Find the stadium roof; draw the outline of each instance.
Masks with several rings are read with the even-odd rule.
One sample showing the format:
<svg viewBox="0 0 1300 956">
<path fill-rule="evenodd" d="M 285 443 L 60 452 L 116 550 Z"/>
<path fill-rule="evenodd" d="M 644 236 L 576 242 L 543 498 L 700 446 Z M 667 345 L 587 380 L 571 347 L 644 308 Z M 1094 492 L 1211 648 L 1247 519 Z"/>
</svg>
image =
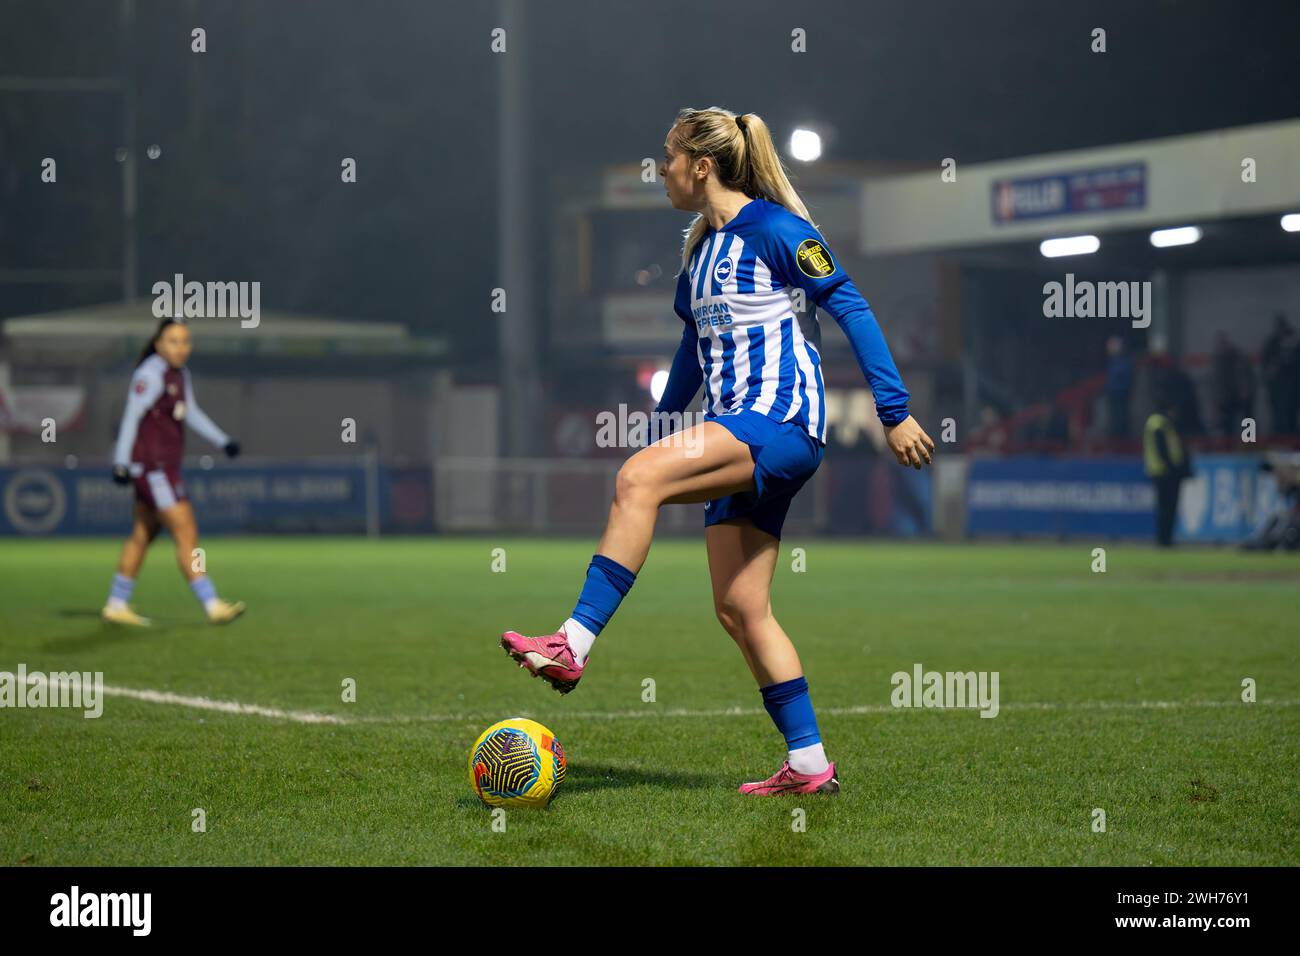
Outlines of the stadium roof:
<svg viewBox="0 0 1300 956">
<path fill-rule="evenodd" d="M 1300 119 L 957 167 L 946 181 L 937 163 L 929 170 L 868 180 L 864 185 L 860 250 L 869 255 L 933 251 L 1030 241 L 1053 236 L 1112 232 L 1273 216 L 1273 231 L 1281 236 L 1276 214 L 1300 212 Z"/>
</svg>

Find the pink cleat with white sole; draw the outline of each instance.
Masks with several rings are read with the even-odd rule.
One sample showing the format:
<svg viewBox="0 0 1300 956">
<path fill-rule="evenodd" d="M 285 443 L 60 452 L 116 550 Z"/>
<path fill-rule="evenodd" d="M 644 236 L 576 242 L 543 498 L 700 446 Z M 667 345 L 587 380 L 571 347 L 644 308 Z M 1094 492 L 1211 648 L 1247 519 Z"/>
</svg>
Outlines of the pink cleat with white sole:
<svg viewBox="0 0 1300 956">
<path fill-rule="evenodd" d="M 563 629 L 553 634 L 537 637 L 529 637 L 509 630 L 502 635 L 501 645 L 508 655 L 518 662 L 520 667 L 528 669 L 534 677 L 543 677 L 558 693 L 567 694 L 576 687 L 583 673 L 584 665 L 577 663 L 565 633 Z"/>
<path fill-rule="evenodd" d="M 836 773 L 835 763 L 831 763 L 825 772 L 815 775 L 802 774 L 792 770 L 787 760 L 776 774 L 764 781 L 745 783 L 738 788 L 738 792 L 748 795 L 763 796 L 776 796 L 790 794 L 808 794 L 817 793 L 834 795 L 839 793 L 840 788 Z"/>
</svg>

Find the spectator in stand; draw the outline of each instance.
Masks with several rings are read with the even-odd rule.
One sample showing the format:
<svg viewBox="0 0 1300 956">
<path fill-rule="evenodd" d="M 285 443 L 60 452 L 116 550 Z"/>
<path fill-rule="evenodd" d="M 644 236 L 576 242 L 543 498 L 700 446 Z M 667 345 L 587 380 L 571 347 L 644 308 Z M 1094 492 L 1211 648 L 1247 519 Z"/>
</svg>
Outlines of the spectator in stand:
<svg viewBox="0 0 1300 956">
<path fill-rule="evenodd" d="M 1261 369 L 1272 415 L 1272 433 L 1276 435 L 1291 435 L 1297 432 L 1297 407 L 1300 403 L 1300 336 L 1282 313 L 1275 314 L 1274 329 L 1261 347 L 1260 358 Z"/>
<path fill-rule="evenodd" d="M 1167 404 L 1176 410 L 1179 426 L 1183 434 L 1195 436 L 1206 434 L 1200 412 L 1194 384 L 1191 378 L 1165 350 L 1162 345 L 1152 349 L 1150 389 L 1154 408 L 1158 411 Z"/>
<path fill-rule="evenodd" d="M 1231 438 L 1240 434 L 1243 419 L 1252 416 L 1255 382 L 1254 372 L 1249 359 L 1245 353 L 1234 345 L 1223 332 L 1217 332 L 1215 339 L 1215 346 L 1212 357 L 1211 383 L 1214 423 L 1218 433 Z"/>
<path fill-rule="evenodd" d="M 1123 339 L 1118 336 L 1112 336 L 1107 341 L 1108 356 L 1105 386 L 1108 436 L 1113 439 L 1129 438 L 1130 401 L 1134 375 L 1134 361 L 1125 348 Z"/>
</svg>

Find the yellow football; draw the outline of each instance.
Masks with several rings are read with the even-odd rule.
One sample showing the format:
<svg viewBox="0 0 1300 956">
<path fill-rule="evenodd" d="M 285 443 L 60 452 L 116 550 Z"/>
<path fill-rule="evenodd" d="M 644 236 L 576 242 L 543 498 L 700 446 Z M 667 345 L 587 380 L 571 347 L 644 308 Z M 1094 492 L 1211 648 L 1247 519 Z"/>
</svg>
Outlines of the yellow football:
<svg viewBox="0 0 1300 956">
<path fill-rule="evenodd" d="M 567 765 L 564 750 L 549 729 L 537 722 L 526 718 L 516 717 L 497 722 L 482 733 L 471 750 L 468 769 L 470 780 L 478 796 L 485 804 L 495 807 L 545 807 L 555 795 L 564 779 Z"/>
</svg>

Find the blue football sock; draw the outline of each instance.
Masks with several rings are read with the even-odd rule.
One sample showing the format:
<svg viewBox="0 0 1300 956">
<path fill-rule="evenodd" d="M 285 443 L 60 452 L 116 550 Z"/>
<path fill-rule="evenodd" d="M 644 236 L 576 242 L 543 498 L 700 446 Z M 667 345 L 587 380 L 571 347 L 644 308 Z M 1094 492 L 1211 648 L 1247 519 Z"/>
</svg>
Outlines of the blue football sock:
<svg viewBox="0 0 1300 956">
<path fill-rule="evenodd" d="M 135 581 L 134 579 L 120 574 L 115 574 L 113 580 L 109 596 L 109 600 L 119 600 L 125 603 L 129 602 L 132 594 Z"/>
<path fill-rule="evenodd" d="M 635 573 L 616 562 L 600 554 L 595 554 L 589 565 L 584 585 L 571 616 L 590 630 L 593 635 L 598 635 L 617 609 L 622 599 L 629 591 L 636 578 Z"/>
<path fill-rule="evenodd" d="M 790 680 L 760 688 L 765 708 L 785 740 L 790 751 L 820 743 L 821 740 L 805 677 L 801 676 Z"/>
<path fill-rule="evenodd" d="M 190 586 L 192 591 L 196 597 L 205 608 L 209 602 L 217 597 L 217 593 L 214 585 L 206 575 L 203 575 L 190 581 Z"/>
</svg>

